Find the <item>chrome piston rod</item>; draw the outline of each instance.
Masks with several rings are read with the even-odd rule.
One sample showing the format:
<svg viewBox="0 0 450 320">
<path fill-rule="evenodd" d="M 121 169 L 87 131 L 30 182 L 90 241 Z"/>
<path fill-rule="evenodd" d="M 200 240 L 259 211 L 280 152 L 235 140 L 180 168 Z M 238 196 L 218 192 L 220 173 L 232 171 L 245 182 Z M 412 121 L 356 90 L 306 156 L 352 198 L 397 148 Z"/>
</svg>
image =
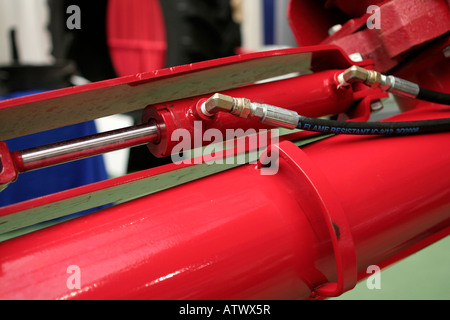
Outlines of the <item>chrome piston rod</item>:
<svg viewBox="0 0 450 320">
<path fill-rule="evenodd" d="M 14 152 L 14 156 L 17 165 L 20 172 L 25 172 L 86 158 L 109 152 L 140 145 L 159 140 L 159 133 L 158 126 L 154 123 L 148 123 L 111 131 L 74 139 L 55 143 Z"/>
</svg>

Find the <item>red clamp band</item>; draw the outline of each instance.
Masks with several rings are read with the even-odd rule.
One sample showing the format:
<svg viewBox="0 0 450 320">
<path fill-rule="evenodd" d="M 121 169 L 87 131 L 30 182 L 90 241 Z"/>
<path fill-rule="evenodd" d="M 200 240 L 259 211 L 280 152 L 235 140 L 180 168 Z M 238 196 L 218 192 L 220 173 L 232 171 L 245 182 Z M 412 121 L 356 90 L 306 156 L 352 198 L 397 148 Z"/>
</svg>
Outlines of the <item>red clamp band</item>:
<svg viewBox="0 0 450 320">
<path fill-rule="evenodd" d="M 303 151 L 293 143 L 285 140 L 278 145 L 271 145 L 263 154 L 257 166 L 262 167 L 268 152 L 278 152 L 279 156 L 295 169 L 298 174 L 297 179 L 306 185 L 308 189 L 313 192 L 308 192 L 308 196 L 309 208 L 313 208 L 312 212 L 305 212 L 305 214 L 312 215 L 311 221 L 324 221 L 326 228 L 331 239 L 335 258 L 337 275 L 337 281 L 320 284 L 315 287 L 312 292 L 312 296 L 333 297 L 338 296 L 348 290 L 352 289 L 357 283 L 357 264 L 354 243 L 352 237 L 351 231 L 346 218 L 345 213 L 335 193 L 324 174 L 320 171 Z M 322 219 L 318 220 L 317 214 L 320 214 Z M 270 158 L 274 158 L 273 153 Z"/>
</svg>

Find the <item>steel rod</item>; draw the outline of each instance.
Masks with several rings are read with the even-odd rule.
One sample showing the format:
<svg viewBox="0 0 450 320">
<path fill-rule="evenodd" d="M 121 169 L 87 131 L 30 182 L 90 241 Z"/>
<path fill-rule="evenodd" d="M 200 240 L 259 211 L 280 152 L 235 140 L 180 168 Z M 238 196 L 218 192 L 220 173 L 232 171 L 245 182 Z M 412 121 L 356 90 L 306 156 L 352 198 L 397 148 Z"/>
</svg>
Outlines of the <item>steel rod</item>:
<svg viewBox="0 0 450 320">
<path fill-rule="evenodd" d="M 158 126 L 154 123 L 148 123 L 111 131 L 74 139 L 55 143 L 15 152 L 14 155 L 19 172 L 25 172 L 30 171 L 90 157 L 105 153 L 130 147 L 142 145 L 157 140 L 159 136 Z"/>
</svg>

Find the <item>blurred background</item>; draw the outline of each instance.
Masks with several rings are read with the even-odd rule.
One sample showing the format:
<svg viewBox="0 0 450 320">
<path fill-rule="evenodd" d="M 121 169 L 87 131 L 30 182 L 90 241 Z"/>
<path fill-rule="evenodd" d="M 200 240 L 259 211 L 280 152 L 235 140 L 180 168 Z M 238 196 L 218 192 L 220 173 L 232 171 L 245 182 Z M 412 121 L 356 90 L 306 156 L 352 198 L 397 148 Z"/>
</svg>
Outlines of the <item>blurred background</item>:
<svg viewBox="0 0 450 320">
<path fill-rule="evenodd" d="M 289 0 L 71 0 L 0 0 L 0 99 L 7 99 L 107 79 L 249 52 L 298 46 L 285 18 Z M 154 158 L 144 147 L 118 151 L 97 157 L 21 175 L 20 179 L 0 195 L 0 207 L 51 193 L 164 164 L 168 161 Z M 450 251 L 445 249 L 450 246 L 450 239 L 445 239 L 382 272 L 382 290 L 369 290 L 363 281 L 355 290 L 343 295 L 340 299 L 450 299 Z M 129 126 L 140 121 L 140 111 L 127 114 L 121 114 L 6 142 L 12 151 L 53 142 Z M 385 109 L 379 118 L 399 111 L 394 103 L 385 103 Z"/>
</svg>

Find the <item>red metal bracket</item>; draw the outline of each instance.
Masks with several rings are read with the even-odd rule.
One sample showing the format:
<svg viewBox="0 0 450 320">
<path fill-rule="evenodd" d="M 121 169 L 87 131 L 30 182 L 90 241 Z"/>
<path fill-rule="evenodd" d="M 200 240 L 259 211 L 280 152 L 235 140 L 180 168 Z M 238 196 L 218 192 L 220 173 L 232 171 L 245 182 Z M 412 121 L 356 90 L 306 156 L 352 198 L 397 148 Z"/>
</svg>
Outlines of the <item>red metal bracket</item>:
<svg viewBox="0 0 450 320">
<path fill-rule="evenodd" d="M 329 1 L 330 6 L 326 7 L 321 1 L 291 0 L 288 11 L 289 21 L 296 39 L 300 46 L 322 44 L 334 44 L 340 46 L 347 54 L 359 53 L 366 59 L 372 59 L 378 71 L 386 72 L 403 63 L 409 55 L 407 53 L 417 49 L 446 34 L 450 29 L 450 14 L 448 1 L 399 0 L 391 1 L 371 0 L 373 1 L 339 0 Z M 380 28 L 369 29 L 365 26 L 372 13 L 365 13 L 369 4 L 379 5 Z M 342 25 L 340 30 L 329 36 L 328 31 L 330 27 L 338 24 Z M 352 15 L 356 18 L 348 20 L 343 13 Z M 309 32 L 304 32 L 307 28 Z"/>
</svg>

